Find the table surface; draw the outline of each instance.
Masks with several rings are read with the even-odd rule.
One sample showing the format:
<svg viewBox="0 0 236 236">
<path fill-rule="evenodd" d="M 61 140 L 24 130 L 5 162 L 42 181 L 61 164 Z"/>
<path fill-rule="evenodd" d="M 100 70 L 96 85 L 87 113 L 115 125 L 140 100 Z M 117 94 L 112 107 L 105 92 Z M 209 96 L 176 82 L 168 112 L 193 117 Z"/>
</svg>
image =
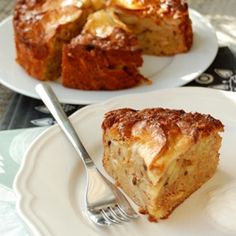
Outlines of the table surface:
<svg viewBox="0 0 236 236">
<path fill-rule="evenodd" d="M 228 45 L 236 56 L 236 13 L 235 15 L 236 7 L 236 0 L 188 0 L 190 7 L 198 11 L 208 19 L 212 24 L 216 30 L 217 35 L 218 39 L 219 45 Z M 14 92 L 0 84 L 0 120 L 2 119 L 3 115 L 12 95 L 14 94 Z M 7 16 L 11 14 L 13 6 L 15 1 L 11 0 L 0 0 L 0 21 L 7 17 Z"/>
<path fill-rule="evenodd" d="M 0 236 L 33 236 L 29 229 L 18 214 L 16 208 L 16 202 L 17 198 L 13 189 L 13 183 L 14 179 L 22 161 L 24 153 L 35 138 L 47 128 L 45 126 L 44 128 L 22 129 L 1 131 L 0 134 Z"/>
</svg>

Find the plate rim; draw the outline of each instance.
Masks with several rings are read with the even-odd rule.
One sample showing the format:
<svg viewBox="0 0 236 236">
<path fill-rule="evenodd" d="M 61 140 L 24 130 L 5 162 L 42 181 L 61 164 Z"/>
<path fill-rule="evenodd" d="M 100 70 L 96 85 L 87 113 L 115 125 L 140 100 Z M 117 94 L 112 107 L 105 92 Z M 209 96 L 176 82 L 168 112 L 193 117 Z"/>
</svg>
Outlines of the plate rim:
<svg viewBox="0 0 236 236">
<path fill-rule="evenodd" d="M 30 207 L 30 203 L 33 199 L 33 195 L 27 187 L 27 182 L 26 180 L 30 177 L 30 173 L 36 162 L 33 158 L 29 158 L 30 154 L 37 151 L 44 142 L 54 136 L 58 133 L 61 132 L 59 126 L 55 124 L 42 132 L 31 144 L 28 148 L 24 156 L 19 170 L 14 180 L 13 187 L 15 193 L 17 197 L 16 209 L 29 228 L 35 235 L 53 236 L 48 232 L 47 228 L 36 215 L 33 211 L 34 210 Z M 233 98 L 236 105 L 236 97 L 234 92 L 228 91 L 217 90 L 208 88 L 196 87 L 181 87 L 177 88 L 165 89 L 144 94 L 147 96 L 151 96 L 157 93 L 159 95 L 168 92 L 174 92 L 176 91 L 180 93 L 183 92 L 194 92 L 200 94 L 209 95 L 226 95 L 225 98 L 228 97 Z M 139 97 L 143 95 L 141 92 L 136 94 L 128 94 L 124 96 L 119 96 L 97 104 L 93 104 L 82 108 L 70 116 L 70 120 L 74 123 L 79 121 L 87 113 L 95 109 L 100 109 L 109 106 L 113 103 L 119 103 L 119 100 L 123 100 L 132 97 Z M 93 236 L 98 236 L 97 232 L 91 231 Z M 31 215 L 35 219 L 28 219 Z"/>
<path fill-rule="evenodd" d="M 204 26 L 204 30 L 209 29 L 209 34 L 208 38 L 211 38 L 211 42 L 212 44 L 210 56 L 207 62 L 203 65 L 199 66 L 198 71 L 194 72 L 190 79 L 183 80 L 183 82 L 181 78 L 185 76 L 172 75 L 168 75 L 173 77 L 174 81 L 181 81 L 172 83 L 167 82 L 166 88 L 162 86 L 158 87 L 158 80 L 155 86 L 148 88 L 143 88 L 143 86 L 138 86 L 133 88 L 123 90 L 109 91 L 90 91 L 78 90 L 64 87 L 61 85 L 54 82 L 50 82 L 53 86 L 55 91 L 58 96 L 60 101 L 64 103 L 86 105 L 104 101 L 113 97 L 122 95 L 149 92 L 167 88 L 176 87 L 181 86 L 189 82 L 198 76 L 208 68 L 215 58 L 218 50 L 218 43 L 215 29 L 212 25 L 209 20 L 208 20 L 196 10 L 190 8 L 190 14 L 192 14 L 198 24 L 201 24 L 201 30 Z M 34 86 L 41 81 L 34 79 L 30 80 L 28 87 L 31 88 L 18 88 L 11 80 L 4 78 L 4 73 L 0 75 L 0 83 L 12 90 L 30 97 L 34 98 L 39 99 L 37 94 L 31 86 Z M 162 84 L 163 77 L 168 69 L 162 69 L 158 74 L 161 79 L 160 84 Z M 12 16 L 9 16 L 0 23 L 0 28 L 8 21 L 12 19 Z M 178 54 L 172 57 L 175 62 L 174 57 L 185 55 L 185 52 L 182 54 Z M 192 52 L 187 52 L 186 55 L 190 55 L 188 54 Z M 173 64 L 171 61 L 170 66 Z M 193 46 L 195 45 L 193 41 Z M 168 65 L 166 68 L 170 67 Z M 164 75 L 162 76 L 163 71 Z M 64 93 L 68 95 L 64 95 Z M 149 85 L 144 85 L 145 86 Z"/>
</svg>

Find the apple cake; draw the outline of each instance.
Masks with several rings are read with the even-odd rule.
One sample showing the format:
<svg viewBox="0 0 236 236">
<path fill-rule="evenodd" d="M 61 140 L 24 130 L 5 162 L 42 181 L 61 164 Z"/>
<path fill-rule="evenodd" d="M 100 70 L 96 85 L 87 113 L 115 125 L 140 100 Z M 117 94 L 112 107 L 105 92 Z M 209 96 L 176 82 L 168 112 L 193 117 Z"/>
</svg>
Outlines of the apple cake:
<svg viewBox="0 0 236 236">
<path fill-rule="evenodd" d="M 16 60 L 25 70 L 30 75 L 40 80 L 57 80 L 61 75 L 67 78 L 63 78 L 63 85 L 68 86 L 72 88 L 97 90 L 102 89 L 119 89 L 131 87 L 137 85 L 143 78 L 136 69 L 142 65 L 139 49 L 141 48 L 143 54 L 158 55 L 173 55 L 179 53 L 187 52 L 191 47 L 193 39 L 192 26 L 191 21 L 189 17 L 188 6 L 186 2 L 182 0 L 70 0 L 17 0 L 15 5 L 13 21 L 16 53 Z M 107 22 L 104 20 L 95 25 L 97 15 L 99 22 L 101 19 L 101 11 L 97 14 L 90 16 L 89 15 L 101 10 L 108 11 L 114 11 L 113 16 L 106 17 L 110 23 L 112 20 L 108 18 L 117 18 L 113 20 L 118 27 L 107 27 Z M 100 69 L 95 72 L 95 57 L 91 56 L 94 51 L 84 50 L 85 44 L 96 44 L 96 51 L 98 58 L 97 62 Z M 75 82 L 76 75 L 77 77 L 76 62 L 79 67 L 84 66 L 80 76 L 89 69 L 91 73 L 86 74 L 84 81 Z M 108 32 L 109 36 L 105 37 L 98 37 L 96 26 L 104 22 L 104 27 Z M 108 56 L 112 63 L 106 61 L 108 57 L 102 58 L 103 55 L 98 53 L 100 47 L 100 53 L 105 47 L 106 42 L 108 45 L 110 54 L 115 53 Z M 65 57 L 72 49 L 77 56 L 73 57 L 76 61 L 71 62 L 69 57 Z M 65 44 L 64 57 L 62 61 L 62 51 Z M 121 51 L 117 50 L 116 46 L 123 47 Z M 84 59 L 79 59 L 78 55 L 84 56 Z M 108 79 L 110 75 L 110 84 L 106 84 Z M 98 81 L 95 76 L 97 72 L 99 76 Z M 104 75 L 104 82 L 100 81 Z M 117 62 L 113 61 L 115 55 Z M 127 62 L 127 66 L 124 66 L 124 62 Z M 101 24 L 98 29 L 101 30 Z M 75 46 L 78 42 L 79 46 Z M 64 70 L 62 75 L 62 67 Z M 92 83 L 87 85 L 84 83 Z"/>
<path fill-rule="evenodd" d="M 143 81 L 148 81 L 139 73 L 138 69 L 143 63 L 141 52 L 136 36 L 122 23 L 112 11 L 106 10 L 100 10 L 90 15 L 84 27 L 82 32 L 78 37 L 74 38 L 70 44 L 65 45 L 63 49 L 62 70 L 62 83 L 64 86 L 74 88 L 86 90 L 114 90 L 132 87 Z"/>
<path fill-rule="evenodd" d="M 106 113 L 102 124 L 104 152 L 103 163 L 105 169 L 108 173 L 124 191 L 140 208 L 140 212 L 148 214 L 150 220 L 155 220 L 167 218 L 172 211 L 203 184 L 212 177 L 216 170 L 219 159 L 219 149 L 221 145 L 221 139 L 220 132 L 223 132 L 224 128 L 223 124 L 218 120 L 209 115 L 197 113 L 188 113 L 182 110 L 178 110 L 159 108 L 153 108 L 141 110 L 136 110 L 127 108 L 123 108 Z"/>
</svg>

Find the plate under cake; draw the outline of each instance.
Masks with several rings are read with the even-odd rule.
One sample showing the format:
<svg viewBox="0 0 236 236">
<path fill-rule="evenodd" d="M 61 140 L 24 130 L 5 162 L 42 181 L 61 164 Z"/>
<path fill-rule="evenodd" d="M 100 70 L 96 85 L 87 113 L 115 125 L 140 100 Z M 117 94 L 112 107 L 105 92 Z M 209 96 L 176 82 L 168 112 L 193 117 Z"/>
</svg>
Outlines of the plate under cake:
<svg viewBox="0 0 236 236">
<path fill-rule="evenodd" d="M 213 177 L 179 206 L 171 215 L 168 220 L 162 220 L 157 224 L 147 222 L 146 217 L 140 217 L 136 220 L 119 226 L 105 227 L 97 227 L 89 222 L 84 213 L 86 209 L 84 202 L 84 191 L 86 183 L 86 173 L 80 160 L 61 130 L 58 125 L 50 127 L 34 141 L 27 151 L 15 180 L 14 186 L 18 197 L 17 208 L 20 215 L 27 224 L 34 235 L 55 236 L 67 235 L 74 236 L 82 235 L 95 236 L 128 236 L 132 235 L 139 236 L 154 236 L 152 234 L 170 236 L 176 235 L 189 236 L 209 235 L 220 236 L 233 236 L 236 232 L 230 232 L 211 220 L 207 211 L 209 192 L 217 187 L 221 187 L 229 184 L 236 180 L 236 174 L 235 170 L 236 162 L 234 146 L 236 138 L 236 97 L 234 92 L 216 90 L 197 87 L 181 87 L 167 90 L 161 90 L 150 93 L 145 93 L 119 96 L 99 104 L 87 106 L 79 110 L 70 117 L 86 149 L 96 163 L 99 170 L 106 176 L 106 173 L 102 165 L 102 157 L 103 153 L 101 124 L 106 112 L 123 107 L 130 107 L 140 110 L 146 107 L 168 107 L 172 109 L 183 109 L 188 112 L 195 111 L 205 114 L 209 113 L 214 117 L 222 121 L 225 126 L 225 130 L 222 134 L 222 142 L 220 162 L 216 172 Z M 95 195 L 102 192 L 102 188 L 98 186 L 95 191 Z"/>
</svg>

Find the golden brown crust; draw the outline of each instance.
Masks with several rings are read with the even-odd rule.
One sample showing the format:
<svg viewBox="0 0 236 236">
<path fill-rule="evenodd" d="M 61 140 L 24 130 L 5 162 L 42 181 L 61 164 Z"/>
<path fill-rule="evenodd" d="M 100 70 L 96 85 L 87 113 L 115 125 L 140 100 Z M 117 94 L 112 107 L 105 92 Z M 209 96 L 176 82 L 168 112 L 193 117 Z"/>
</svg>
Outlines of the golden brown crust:
<svg viewBox="0 0 236 236">
<path fill-rule="evenodd" d="M 64 6 L 63 0 L 48 1 L 44 0 L 34 0 L 36 1 L 28 0 L 17 0 L 15 5 L 14 12 L 14 16 L 13 21 L 15 33 L 20 41 L 24 42 L 27 45 L 34 47 L 40 47 L 44 44 L 47 44 L 50 39 L 54 37 L 60 30 L 59 28 L 66 24 L 73 22 L 81 15 L 81 9 L 84 8 L 82 4 L 76 4 L 76 1 Z"/>
<path fill-rule="evenodd" d="M 150 17 L 156 20 L 161 20 L 161 18 L 171 17 L 181 17 L 185 15 L 188 15 L 188 4 L 183 0 L 145 0 L 139 1 L 135 0 L 131 1 L 121 0 L 111 0 L 107 2 L 108 6 L 113 6 L 118 8 L 123 11 L 128 13 L 137 15 L 140 17 Z"/>
<path fill-rule="evenodd" d="M 79 34 L 88 14 L 92 11 L 89 9 L 82 9 L 74 0 L 74 3 L 68 6 L 63 6 L 63 1 L 61 0 L 50 1 L 40 0 L 35 1 L 29 0 L 18 0 L 15 5 L 13 22 L 15 41 L 17 56 L 16 60 L 28 73 L 30 75 L 40 80 L 53 80 L 58 78 L 61 72 L 61 52 L 63 43 L 68 43 L 70 39 Z"/>
<path fill-rule="evenodd" d="M 78 46 L 76 45 L 92 45 L 101 49 L 102 50 L 110 51 L 114 50 L 127 51 L 135 53 L 139 52 L 138 53 L 140 56 L 142 51 L 141 49 L 138 45 L 137 37 L 133 34 L 117 27 L 115 27 L 112 32 L 112 33 L 105 37 L 99 37 L 95 36 L 88 32 L 81 33 L 80 35 L 72 40 L 69 46 L 72 49 L 76 47 Z M 140 62 L 136 66 L 141 66 L 143 62 L 142 58 L 141 57 L 136 59 Z M 116 59 L 119 60 L 119 58 Z"/>
<path fill-rule="evenodd" d="M 73 40 L 71 44 L 65 46 L 63 50 L 63 65 L 62 76 L 63 80 L 62 82 L 64 86 L 87 90 L 114 90 L 127 88 L 135 86 L 146 79 L 143 76 L 139 74 L 137 67 L 142 65 L 141 49 L 137 46 L 137 40 L 135 36 L 119 28 L 115 28 L 110 35 L 104 38 L 94 36 L 90 33 L 82 34 Z"/>
<path fill-rule="evenodd" d="M 178 134 L 176 133 L 180 133 L 192 136 L 195 141 L 200 135 L 202 136 L 209 135 L 213 130 L 223 131 L 223 127 L 222 122 L 218 120 L 209 115 L 204 115 L 196 112 L 194 113 L 188 113 L 183 110 L 178 110 L 159 108 L 145 109 L 140 111 L 132 109 L 127 108 L 125 109 L 120 109 L 116 110 L 106 113 L 105 118 L 102 124 L 102 127 L 104 130 L 109 129 L 116 129 L 120 137 L 124 139 L 129 139 L 132 135 L 132 130 L 135 125 L 139 122 L 145 122 L 144 129 L 150 128 L 154 130 L 155 129 L 161 129 L 166 136 L 173 135 L 173 136 Z"/>
</svg>

